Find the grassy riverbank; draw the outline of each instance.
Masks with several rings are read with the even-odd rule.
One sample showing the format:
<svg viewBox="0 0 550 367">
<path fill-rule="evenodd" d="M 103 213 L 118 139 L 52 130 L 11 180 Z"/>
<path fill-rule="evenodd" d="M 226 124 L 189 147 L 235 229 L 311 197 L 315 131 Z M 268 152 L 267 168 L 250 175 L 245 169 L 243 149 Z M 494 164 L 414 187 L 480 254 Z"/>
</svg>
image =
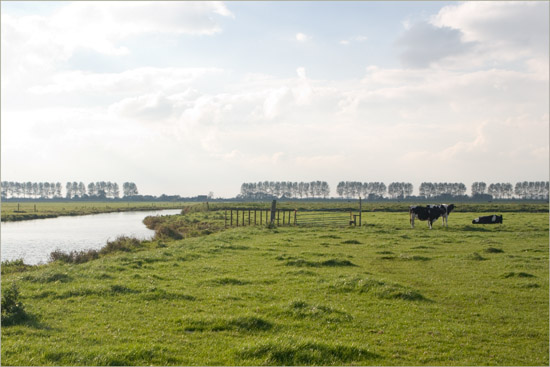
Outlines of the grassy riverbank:
<svg viewBox="0 0 550 367">
<path fill-rule="evenodd" d="M 192 204 L 169 202 L 67 202 L 3 202 L 1 208 L 1 221 L 14 221 L 51 218 L 62 216 L 72 216 L 125 211 L 139 211 L 163 209 L 178 209 L 187 206 L 205 207 L 206 203 L 198 203 Z M 548 203 L 515 201 L 517 202 L 493 203 L 459 203 L 454 212 L 490 212 L 494 211 L 503 212 L 547 213 L 549 209 Z M 284 201 L 277 204 L 278 208 L 282 209 L 315 210 L 329 206 L 334 209 L 345 209 L 358 211 L 358 200 L 351 200 L 342 202 L 302 202 Z M 425 205 L 423 203 L 401 202 L 369 202 L 363 201 L 363 211 L 400 212 L 407 212 L 411 204 Z M 233 202 L 229 203 L 208 203 L 209 210 L 219 210 L 227 208 L 261 208 L 266 209 L 270 207 L 270 203 L 247 203 Z"/>
<path fill-rule="evenodd" d="M 24 202 L 20 203 L 12 202 L 3 202 L 1 209 L 1 221 L 16 221 L 37 219 L 50 218 L 61 216 L 73 216 L 103 213 L 129 211 L 140 211 L 164 209 L 176 209 L 181 208 L 185 205 L 184 203 L 162 202 Z"/>
<path fill-rule="evenodd" d="M 411 230 L 407 214 L 399 212 L 368 212 L 363 218 L 367 225 L 360 227 L 282 227 L 271 229 L 259 226 L 224 229 L 221 213 L 189 211 L 187 215 L 169 217 L 148 224 L 165 230 L 155 239 L 103 254 L 96 259 L 80 264 L 60 262 L 34 267 L 12 265 L 2 276 L 3 293 L 15 282 L 25 315 L 10 325 L 2 324 L 2 364 L 10 365 L 402 365 L 548 365 L 549 342 L 548 281 L 548 213 L 511 212 L 504 215 L 504 225 L 473 226 L 470 220 L 484 213 L 452 213 L 447 229 L 438 222 L 430 232 L 423 221 Z"/>
</svg>

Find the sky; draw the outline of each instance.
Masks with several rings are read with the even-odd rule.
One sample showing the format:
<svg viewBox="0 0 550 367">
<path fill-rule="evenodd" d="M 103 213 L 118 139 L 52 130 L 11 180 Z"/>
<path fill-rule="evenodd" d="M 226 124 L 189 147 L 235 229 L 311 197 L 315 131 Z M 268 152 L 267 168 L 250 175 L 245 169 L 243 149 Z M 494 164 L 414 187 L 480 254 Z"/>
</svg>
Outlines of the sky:
<svg viewBox="0 0 550 367">
<path fill-rule="evenodd" d="M 213 192 L 215 197 L 233 197 L 239 193 L 242 182 L 275 181 L 328 181 L 334 196 L 339 181 L 412 182 L 415 195 L 421 182 L 487 183 L 549 180 L 549 2 L 377 2 L 373 1 L 237 2 L 114 2 L 33 2 L 1 1 L 1 177 L 2 181 L 63 182 L 135 182 L 141 194 L 195 196 Z"/>
</svg>

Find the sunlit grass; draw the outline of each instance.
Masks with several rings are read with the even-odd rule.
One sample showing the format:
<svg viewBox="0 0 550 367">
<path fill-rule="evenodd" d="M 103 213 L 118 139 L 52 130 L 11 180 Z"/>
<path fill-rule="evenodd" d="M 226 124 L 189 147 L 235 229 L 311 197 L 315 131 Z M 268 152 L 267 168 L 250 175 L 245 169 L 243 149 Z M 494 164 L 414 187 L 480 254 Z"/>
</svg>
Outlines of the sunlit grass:
<svg viewBox="0 0 550 367">
<path fill-rule="evenodd" d="M 215 213 L 199 212 L 165 219 L 167 223 L 192 224 L 212 222 L 216 230 L 207 235 L 190 236 L 177 240 L 166 238 L 144 243 L 138 251 L 116 252 L 82 264 L 58 263 L 29 268 L 16 263 L 2 278 L 3 287 L 16 282 L 27 318 L 19 323 L 2 327 L 2 363 L 8 365 L 416 365 L 548 365 L 548 213 L 506 213 L 503 225 L 472 226 L 470 221 L 480 213 L 452 213 L 447 229 L 437 222 L 431 231 L 422 223 L 411 230 L 407 213 L 370 212 L 363 217 L 363 227 L 280 227 L 273 229 L 257 226 L 222 229 L 215 224 L 224 221 Z"/>
<path fill-rule="evenodd" d="M 184 203 L 162 202 L 84 202 L 69 201 L 65 202 L 3 202 L 1 208 L 1 221 L 12 221 L 45 218 L 50 218 L 60 216 L 68 216 L 115 212 L 127 211 L 146 210 L 171 209 L 181 208 L 185 205 Z"/>
</svg>

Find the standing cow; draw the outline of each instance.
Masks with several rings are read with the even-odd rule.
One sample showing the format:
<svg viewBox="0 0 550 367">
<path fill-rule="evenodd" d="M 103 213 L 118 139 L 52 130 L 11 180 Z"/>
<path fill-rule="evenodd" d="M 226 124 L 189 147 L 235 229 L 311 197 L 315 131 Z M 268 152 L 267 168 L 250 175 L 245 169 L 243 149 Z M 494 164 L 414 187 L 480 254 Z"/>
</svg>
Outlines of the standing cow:
<svg viewBox="0 0 550 367">
<path fill-rule="evenodd" d="M 427 205 L 426 207 L 420 206 L 411 206 L 409 210 L 410 219 L 411 227 L 414 228 L 414 222 L 415 218 L 428 221 L 428 227 L 432 230 L 432 225 L 439 217 L 443 217 L 443 224 L 448 225 L 448 216 L 453 209 L 455 208 L 454 204 L 447 205 L 446 203 L 441 205 Z"/>
<path fill-rule="evenodd" d="M 448 217 L 450 213 L 454 210 L 455 206 L 454 204 L 449 204 L 451 205 L 445 204 L 441 204 L 440 207 L 444 209 L 444 212 L 442 212 L 442 225 L 445 225 L 447 228 L 448 226 Z"/>
</svg>

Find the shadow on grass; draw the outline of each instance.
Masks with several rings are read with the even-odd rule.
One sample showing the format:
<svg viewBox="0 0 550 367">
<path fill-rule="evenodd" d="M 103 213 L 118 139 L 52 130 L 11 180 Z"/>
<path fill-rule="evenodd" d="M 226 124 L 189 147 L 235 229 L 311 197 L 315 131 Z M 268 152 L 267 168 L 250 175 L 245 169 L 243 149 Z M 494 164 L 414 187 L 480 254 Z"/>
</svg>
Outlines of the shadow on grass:
<svg viewBox="0 0 550 367">
<path fill-rule="evenodd" d="M 467 225 L 462 228 L 462 230 L 466 231 L 477 232 L 491 232 L 491 230 L 487 228 L 483 227 L 478 227 Z"/>
<path fill-rule="evenodd" d="M 205 320 L 201 319 L 197 320 L 189 320 L 182 322 L 185 324 L 184 331 L 189 332 L 202 332 L 209 331 L 214 332 L 229 331 L 252 332 L 260 332 L 269 330 L 273 328 L 273 324 L 270 322 L 260 318 L 251 316 L 244 316 L 230 319 L 219 319 Z"/>
<path fill-rule="evenodd" d="M 6 319 L 2 319 L 2 328 L 7 327 L 18 325 L 20 326 L 24 326 L 35 329 L 40 330 L 54 330 L 53 328 L 46 324 L 40 321 L 38 317 L 32 314 L 26 313 L 28 312 L 23 312 L 23 314 L 16 318 L 10 319 L 11 318 Z"/>
<path fill-rule="evenodd" d="M 226 277 L 222 277 L 224 278 L 217 278 L 209 280 L 208 280 L 202 283 L 215 286 L 234 285 L 243 285 L 250 284 L 250 282 L 249 281 L 241 280 L 234 278 Z"/>
<path fill-rule="evenodd" d="M 336 310 L 331 307 L 321 305 L 309 304 L 304 301 L 297 300 L 290 303 L 283 312 L 284 315 L 288 315 L 296 319 L 312 319 L 325 320 L 331 322 L 351 321 L 352 317 L 349 313 L 342 311 Z"/>
<path fill-rule="evenodd" d="M 333 345 L 310 341 L 297 342 L 287 339 L 265 343 L 242 349 L 236 353 L 240 361 L 253 359 L 263 365 L 282 365 L 286 366 L 299 365 L 340 365 L 344 363 L 360 362 L 372 359 L 379 356 L 365 349 L 356 347 L 339 344 Z"/>
<path fill-rule="evenodd" d="M 310 261 L 302 259 L 295 260 L 290 260 L 285 263 L 286 266 L 307 267 L 346 267 L 350 266 L 353 267 L 357 266 L 348 260 L 332 259 L 320 262 Z"/>
<path fill-rule="evenodd" d="M 329 287 L 337 292 L 348 292 L 369 293 L 380 299 L 414 301 L 429 302 L 433 302 L 433 301 L 425 297 L 419 292 L 415 290 L 399 284 L 376 280 L 369 278 L 361 278 L 357 277 L 355 278 L 338 280 Z"/>
</svg>

